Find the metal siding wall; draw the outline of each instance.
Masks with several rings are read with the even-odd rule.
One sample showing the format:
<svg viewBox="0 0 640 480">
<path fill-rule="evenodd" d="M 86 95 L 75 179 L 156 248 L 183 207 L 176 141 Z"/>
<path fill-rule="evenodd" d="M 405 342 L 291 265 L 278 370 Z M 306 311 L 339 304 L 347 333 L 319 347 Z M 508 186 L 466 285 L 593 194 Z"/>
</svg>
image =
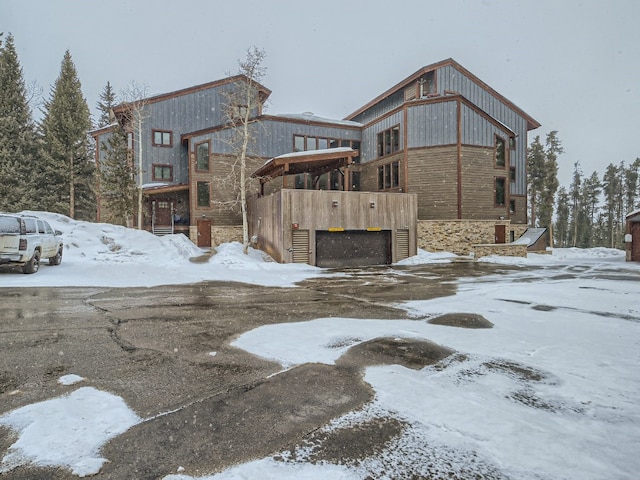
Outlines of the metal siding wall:
<svg viewBox="0 0 640 480">
<path fill-rule="evenodd" d="M 224 117 L 224 99 L 220 92 L 224 89 L 229 89 L 230 85 L 224 85 L 148 104 L 144 107 L 145 115 L 143 130 L 143 143 L 146 171 L 144 175 L 144 183 L 152 183 L 152 172 L 151 165 L 156 163 L 173 165 L 174 175 L 173 184 L 188 183 L 188 153 L 179 141 L 182 134 L 221 124 Z M 173 147 L 152 147 L 152 130 L 164 130 L 173 132 Z"/>
<path fill-rule="evenodd" d="M 452 101 L 450 102 L 442 102 L 415 106 L 408 109 L 408 148 L 412 148 L 457 144 L 457 102 Z"/>
<path fill-rule="evenodd" d="M 365 124 L 400 106 L 404 103 L 404 89 L 398 92 L 374 105 L 370 108 L 351 120 Z"/>
<path fill-rule="evenodd" d="M 364 163 L 377 159 L 377 134 L 380 132 L 393 127 L 393 126 L 400 125 L 400 142 L 401 150 L 404 143 L 403 111 L 400 111 L 376 123 L 369 126 L 363 130 L 361 149 L 361 162 Z"/>
<path fill-rule="evenodd" d="M 496 97 L 489 93 L 452 66 L 449 65 L 438 69 L 437 76 L 438 80 L 437 84 L 439 93 L 443 94 L 445 89 L 458 92 L 488 114 L 510 128 L 516 135 L 516 150 L 511 152 L 511 165 L 516 167 L 516 182 L 511 183 L 511 193 L 515 195 L 526 195 L 526 155 L 527 129 L 526 120 L 516 112 Z"/>
<path fill-rule="evenodd" d="M 360 141 L 361 136 L 360 131 L 348 128 L 343 128 L 339 125 L 333 126 L 324 126 L 281 121 L 265 120 L 258 124 L 254 124 L 256 141 L 254 155 L 267 158 L 293 152 L 293 138 L 294 134 L 336 139 Z M 231 154 L 233 150 L 229 143 L 233 131 L 226 129 L 195 137 L 191 140 L 193 144 L 212 138 L 212 151 L 216 153 Z"/>
</svg>

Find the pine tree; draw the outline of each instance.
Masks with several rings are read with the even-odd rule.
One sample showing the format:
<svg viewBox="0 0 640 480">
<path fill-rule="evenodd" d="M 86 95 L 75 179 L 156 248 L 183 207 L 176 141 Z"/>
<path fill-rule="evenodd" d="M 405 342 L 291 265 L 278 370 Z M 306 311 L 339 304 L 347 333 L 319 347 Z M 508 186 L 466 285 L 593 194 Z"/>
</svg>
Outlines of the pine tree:
<svg viewBox="0 0 640 480">
<path fill-rule="evenodd" d="M 530 224 L 535 227 L 538 226 L 538 205 L 540 198 L 540 193 L 543 187 L 544 177 L 544 171 L 545 155 L 544 148 L 540 140 L 540 136 L 536 136 L 527 151 L 527 167 L 528 187 L 530 214 Z"/>
<path fill-rule="evenodd" d="M 636 160 L 625 169 L 623 178 L 624 182 L 625 197 L 624 200 L 624 208 L 625 212 L 631 212 L 635 210 L 638 204 L 639 193 L 638 195 L 639 181 L 640 158 L 636 158 Z"/>
<path fill-rule="evenodd" d="M 570 209 L 570 224 L 569 241 L 572 246 L 577 246 L 579 232 L 581 225 L 582 211 L 581 206 L 581 198 L 582 172 L 578 161 L 574 165 L 574 171 L 573 180 L 569 191 L 569 195 L 571 204 Z"/>
<path fill-rule="evenodd" d="M 581 210 L 583 218 L 582 222 L 582 228 L 577 239 L 577 246 L 584 248 L 589 248 L 596 245 L 596 233 L 595 235 L 596 217 L 599 209 L 601 189 L 601 184 L 597 173 L 595 170 L 590 177 L 585 179 L 583 183 L 581 195 Z"/>
<path fill-rule="evenodd" d="M 546 138 L 544 147 L 539 136 L 535 137 L 527 152 L 527 172 L 529 203 L 531 212 L 530 221 L 531 226 L 541 226 L 546 227 L 550 225 L 552 220 L 555 195 L 559 185 L 557 178 L 558 165 L 557 164 L 557 156 L 564 152 L 560 141 L 557 137 L 557 131 L 551 131 Z"/>
<path fill-rule="evenodd" d="M 116 104 L 116 96 L 109 81 L 106 85 L 101 95 L 97 106 L 100 112 L 100 116 L 97 123 L 97 127 L 101 128 L 111 124 L 112 122 L 111 115 L 111 111 Z"/>
<path fill-rule="evenodd" d="M 557 203 L 555 229 L 554 233 L 556 246 L 561 247 L 565 247 L 569 246 L 569 226 L 570 206 L 569 195 L 564 187 L 560 187 L 557 196 Z"/>
<path fill-rule="evenodd" d="M 564 152 L 560 141 L 557 137 L 557 131 L 552 131 L 546 136 L 545 151 L 545 158 L 542 188 L 540 192 L 540 199 L 538 213 L 539 222 L 541 226 L 547 226 L 551 225 L 553 214 L 554 200 L 559 184 L 557 177 L 558 168 L 557 159 L 558 155 Z"/>
<path fill-rule="evenodd" d="M 95 219 L 94 169 L 88 136 L 91 125 L 90 111 L 82 94 L 80 81 L 69 51 L 67 50 L 62 61 L 60 74 L 51 91 L 51 97 L 45 104 L 45 114 L 41 125 L 47 154 L 40 176 L 41 205 L 43 209 L 68 215 L 72 218 L 91 220 Z"/>
<path fill-rule="evenodd" d="M 605 203 L 604 212 L 604 219 L 606 223 L 606 230 L 608 237 L 608 246 L 612 248 L 621 246 L 620 235 L 622 230 L 620 219 L 622 214 L 623 194 L 623 183 L 620 178 L 620 167 L 609 164 L 603 177 L 603 190 Z"/>
<path fill-rule="evenodd" d="M 136 194 L 135 173 L 131 156 L 128 147 L 126 133 L 121 125 L 117 125 L 107 142 L 103 144 L 103 148 L 106 153 L 100 165 L 99 175 L 100 181 L 100 191 L 107 220 L 112 223 L 128 225 L 136 205 Z"/>
<path fill-rule="evenodd" d="M 33 177 L 32 172 L 35 168 L 38 142 L 26 94 L 25 84 L 15 48 L 13 36 L 9 35 L 4 45 L 0 47 L 0 210 L 11 211 L 17 211 L 33 208 L 31 201 L 36 195 L 33 189 L 32 181 Z"/>
</svg>

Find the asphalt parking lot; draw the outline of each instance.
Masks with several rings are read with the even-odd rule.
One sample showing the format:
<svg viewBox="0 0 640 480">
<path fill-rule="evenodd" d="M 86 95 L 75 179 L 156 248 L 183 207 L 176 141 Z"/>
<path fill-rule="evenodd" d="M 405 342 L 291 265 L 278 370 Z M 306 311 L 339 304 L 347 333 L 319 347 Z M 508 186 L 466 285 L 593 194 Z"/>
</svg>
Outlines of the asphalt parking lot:
<svg viewBox="0 0 640 480">
<path fill-rule="evenodd" d="M 279 364 L 263 360 L 229 345 L 240 334 L 261 325 L 306 320 L 328 316 L 401 319 L 407 317 L 404 311 L 393 307 L 394 302 L 454 294 L 453 280 L 459 276 L 483 275 L 504 267 L 469 263 L 408 267 L 400 274 L 385 268 L 346 271 L 341 277 L 309 279 L 295 288 L 272 288 L 232 283 L 210 283 L 150 288 L 0 288 L 2 303 L 0 316 L 0 413 L 68 393 L 70 389 L 57 383 L 60 376 L 73 373 L 85 377 L 83 384 L 121 396 L 143 421 L 107 444 L 100 454 L 110 460 L 94 478 L 125 479 L 158 479 L 183 467 L 192 475 L 211 474 L 243 461 L 265 457 L 293 447 L 331 419 L 357 408 L 372 399 L 372 391 L 362 379 L 362 369 L 372 362 L 417 363 L 429 364 L 452 352 L 435 350 L 429 344 L 398 347 L 393 341 L 382 341 L 356 349 L 335 365 L 308 364 L 282 372 Z M 379 425 L 375 435 L 360 435 L 357 443 L 347 435 L 332 440 L 334 448 L 325 455 L 357 455 L 397 434 L 398 424 Z M 17 479 L 76 479 L 68 470 L 20 467 L 2 476 Z M 0 427 L 0 451 L 5 452 L 15 440 L 15 434 Z"/>
</svg>

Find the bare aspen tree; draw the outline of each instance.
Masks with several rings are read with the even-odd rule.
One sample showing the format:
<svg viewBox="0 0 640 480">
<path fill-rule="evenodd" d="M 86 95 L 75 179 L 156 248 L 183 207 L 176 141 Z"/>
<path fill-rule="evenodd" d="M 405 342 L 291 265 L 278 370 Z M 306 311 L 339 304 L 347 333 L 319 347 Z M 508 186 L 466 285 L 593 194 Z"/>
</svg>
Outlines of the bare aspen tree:
<svg viewBox="0 0 640 480">
<path fill-rule="evenodd" d="M 143 150 L 143 126 L 145 118 L 149 114 L 144 110 L 147 104 L 148 90 L 146 86 L 131 82 L 127 89 L 121 94 L 121 98 L 125 99 L 124 108 L 122 112 L 125 131 L 132 133 L 136 146 L 137 154 L 133 154 L 134 162 L 134 168 L 137 179 L 137 223 L 138 229 L 143 229 L 143 182 L 145 170 L 144 171 Z"/>
<path fill-rule="evenodd" d="M 251 155 L 251 151 L 255 143 L 255 132 L 260 123 L 255 119 L 261 113 L 263 101 L 260 82 L 266 73 L 266 68 L 261 65 L 266 56 L 266 52 L 254 46 L 247 50 L 245 59 L 239 61 L 238 78 L 229 91 L 224 94 L 226 102 L 225 112 L 231 131 L 229 142 L 232 152 L 232 160 L 230 180 L 237 197 L 232 203 L 239 204 L 242 216 L 243 238 L 243 252 L 247 255 L 249 246 L 247 208 L 247 191 L 251 180 L 247 178 L 247 160 Z"/>
</svg>

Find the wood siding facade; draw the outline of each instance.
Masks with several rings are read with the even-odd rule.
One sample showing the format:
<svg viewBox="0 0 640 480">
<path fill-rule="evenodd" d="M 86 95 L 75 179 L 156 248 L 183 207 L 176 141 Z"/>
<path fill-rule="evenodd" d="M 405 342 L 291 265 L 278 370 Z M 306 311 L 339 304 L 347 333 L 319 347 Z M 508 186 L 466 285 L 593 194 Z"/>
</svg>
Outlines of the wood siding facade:
<svg viewBox="0 0 640 480">
<path fill-rule="evenodd" d="M 294 248 L 294 236 L 296 232 L 308 232 L 308 264 L 316 265 L 315 251 L 316 232 L 321 231 L 325 232 L 358 231 L 365 232 L 390 231 L 392 240 L 392 263 L 417 253 L 416 227 L 417 223 L 417 195 L 368 192 L 352 192 L 284 189 L 271 195 L 252 198 L 249 205 L 250 219 L 250 236 L 255 238 L 257 247 L 266 252 L 279 262 L 290 263 L 294 262 L 294 252 L 300 252 Z"/>
</svg>

